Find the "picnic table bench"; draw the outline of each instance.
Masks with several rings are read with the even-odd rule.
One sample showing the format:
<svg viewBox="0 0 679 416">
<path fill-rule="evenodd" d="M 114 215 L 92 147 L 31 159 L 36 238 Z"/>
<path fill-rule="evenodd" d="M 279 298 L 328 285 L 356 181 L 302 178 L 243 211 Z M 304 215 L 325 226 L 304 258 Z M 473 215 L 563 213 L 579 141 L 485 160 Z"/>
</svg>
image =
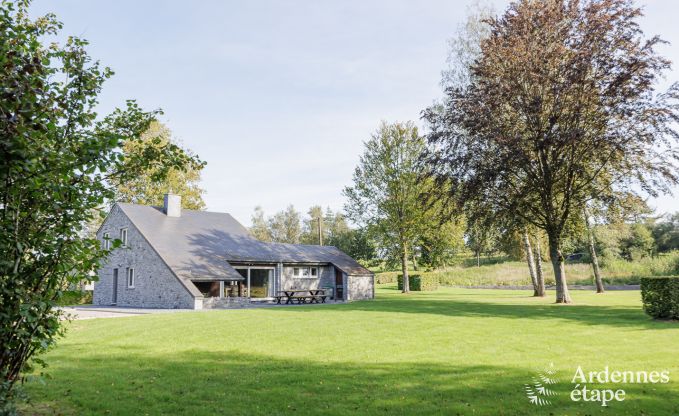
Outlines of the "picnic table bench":
<svg viewBox="0 0 679 416">
<path fill-rule="evenodd" d="M 325 303 L 328 296 L 325 293 L 324 289 L 310 289 L 306 290 L 284 290 L 279 292 L 279 294 L 274 297 L 277 304 L 281 304 L 284 299 L 286 304 L 293 304 L 296 300 L 297 304 L 310 303 Z"/>
</svg>

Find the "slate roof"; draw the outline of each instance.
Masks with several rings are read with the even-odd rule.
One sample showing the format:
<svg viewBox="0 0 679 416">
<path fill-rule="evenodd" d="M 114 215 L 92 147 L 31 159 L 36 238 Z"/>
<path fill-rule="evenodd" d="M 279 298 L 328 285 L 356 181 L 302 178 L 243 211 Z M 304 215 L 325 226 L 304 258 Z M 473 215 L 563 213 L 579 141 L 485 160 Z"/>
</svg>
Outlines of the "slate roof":
<svg viewBox="0 0 679 416">
<path fill-rule="evenodd" d="M 183 209 L 180 217 L 168 217 L 163 213 L 162 208 L 128 203 L 117 203 L 122 210 L 173 271 L 182 279 L 243 279 L 240 275 L 228 262 L 277 263 L 330 263 L 349 275 L 371 275 L 372 273 L 346 254 L 332 246 L 299 245 L 261 242 L 250 235 L 247 229 L 229 214 Z"/>
</svg>

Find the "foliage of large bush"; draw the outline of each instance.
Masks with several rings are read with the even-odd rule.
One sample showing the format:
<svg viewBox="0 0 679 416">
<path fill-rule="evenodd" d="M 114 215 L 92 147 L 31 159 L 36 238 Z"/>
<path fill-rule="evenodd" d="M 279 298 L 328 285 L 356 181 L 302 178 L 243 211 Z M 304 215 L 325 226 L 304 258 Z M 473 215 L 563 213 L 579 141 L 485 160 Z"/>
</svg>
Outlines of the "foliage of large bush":
<svg viewBox="0 0 679 416">
<path fill-rule="evenodd" d="M 160 112 L 145 112 L 133 101 L 128 101 L 125 109 L 116 109 L 107 116 L 95 111 L 103 84 L 113 73 L 91 58 L 86 51 L 87 41 L 71 36 L 61 45 L 50 42 L 58 37 L 62 25 L 52 13 L 32 20 L 28 9 L 29 1 L 0 1 L 0 92 L 0 300 L 0 415 L 15 413 L 15 386 L 20 386 L 26 375 L 34 372 L 34 364 L 44 365 L 39 355 L 47 350 L 63 332 L 61 309 L 55 307 L 62 294 L 61 288 L 92 279 L 101 259 L 108 255 L 101 242 L 86 233 L 86 225 L 101 220 L 103 208 L 116 197 L 112 182 L 123 183 L 150 169 L 154 172 L 152 180 L 163 181 L 170 169 L 201 166 L 202 161 L 171 143 L 155 147 L 153 139 L 139 154 L 129 155 L 121 150 L 127 142 L 142 142 L 140 137 Z M 112 248 L 121 245 L 117 239 Z"/>
<path fill-rule="evenodd" d="M 55 304 L 62 306 L 66 306 L 88 304 L 92 304 L 92 300 L 93 292 L 89 291 L 71 290 L 73 291 L 65 291 L 61 293 L 61 295 Z"/>
<path fill-rule="evenodd" d="M 438 289 L 439 285 L 439 281 L 436 276 L 428 275 L 424 275 L 419 278 L 419 291 L 433 291 Z"/>
<path fill-rule="evenodd" d="M 380 273 L 376 273 L 375 278 L 376 284 L 381 284 L 396 283 L 397 281 L 398 272 L 384 272 Z"/>
<path fill-rule="evenodd" d="M 439 282 L 437 277 L 433 275 L 423 275 L 415 274 L 409 276 L 409 286 L 411 291 L 432 291 L 438 289 Z M 398 289 L 401 290 L 403 289 L 403 278 L 400 273 L 397 278 L 398 282 Z"/>
<path fill-rule="evenodd" d="M 658 319 L 679 319 L 679 276 L 671 277 L 646 277 L 641 279 L 641 292 L 644 311 L 649 315 Z"/>
</svg>

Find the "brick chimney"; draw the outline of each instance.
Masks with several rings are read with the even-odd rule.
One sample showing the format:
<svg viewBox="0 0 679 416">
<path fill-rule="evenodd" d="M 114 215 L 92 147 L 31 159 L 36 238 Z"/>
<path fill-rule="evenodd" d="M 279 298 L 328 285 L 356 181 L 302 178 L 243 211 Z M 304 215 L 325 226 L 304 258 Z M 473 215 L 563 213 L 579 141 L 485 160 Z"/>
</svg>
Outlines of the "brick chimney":
<svg viewBox="0 0 679 416">
<path fill-rule="evenodd" d="M 165 214 L 169 217 L 181 217 L 181 196 L 169 193 L 164 195 L 164 203 L 163 210 Z"/>
</svg>

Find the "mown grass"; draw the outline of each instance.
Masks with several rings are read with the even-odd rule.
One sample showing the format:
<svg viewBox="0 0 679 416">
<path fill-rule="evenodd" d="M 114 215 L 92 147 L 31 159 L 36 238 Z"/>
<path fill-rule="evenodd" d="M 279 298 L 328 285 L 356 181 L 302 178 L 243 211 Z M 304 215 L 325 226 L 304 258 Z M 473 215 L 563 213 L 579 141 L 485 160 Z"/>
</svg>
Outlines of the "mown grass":
<svg viewBox="0 0 679 416">
<path fill-rule="evenodd" d="M 579 291 L 574 294 L 575 306 L 553 305 L 553 292 L 545 299 L 532 298 L 524 291 L 451 289 L 402 295 L 391 285 L 379 287 L 376 300 L 346 304 L 150 315 L 74 322 L 62 342 L 46 356 L 52 378 L 44 385 L 32 382 L 26 387 L 34 402 L 23 407 L 24 414 L 109 415 L 268 415 L 272 414 L 327 415 L 366 414 L 370 415 L 415 414 L 480 415 L 569 414 L 661 415 L 679 413 L 676 393 L 679 388 L 679 363 L 676 359 L 679 324 L 654 321 L 643 314 L 637 291 L 613 292 L 602 295 Z M 625 370 L 671 370 L 670 384 L 610 386 L 627 390 L 627 399 L 604 408 L 596 404 L 569 401 L 570 377 L 579 364 L 586 370 L 614 369 Z M 559 394 L 548 408 L 530 405 L 524 393 L 524 384 L 549 363 L 554 363 L 561 381 L 556 387 Z"/>
<path fill-rule="evenodd" d="M 414 273 L 435 276 L 442 285 L 461 286 L 519 286 L 531 284 L 528 268 L 525 262 L 515 261 L 503 261 L 490 264 L 483 264 L 479 267 L 471 265 L 449 267 L 431 271 L 410 271 Z M 648 257 L 634 262 L 618 259 L 601 259 L 602 278 L 605 284 L 639 284 L 640 278 L 646 276 L 679 275 L 679 251 L 652 258 Z M 593 284 L 593 273 L 590 263 L 567 263 L 565 268 L 569 284 L 588 285 Z M 377 280 L 383 283 L 395 282 L 398 271 L 376 273 Z M 546 285 L 554 285 L 553 269 L 550 262 L 543 262 L 543 267 Z"/>
</svg>

